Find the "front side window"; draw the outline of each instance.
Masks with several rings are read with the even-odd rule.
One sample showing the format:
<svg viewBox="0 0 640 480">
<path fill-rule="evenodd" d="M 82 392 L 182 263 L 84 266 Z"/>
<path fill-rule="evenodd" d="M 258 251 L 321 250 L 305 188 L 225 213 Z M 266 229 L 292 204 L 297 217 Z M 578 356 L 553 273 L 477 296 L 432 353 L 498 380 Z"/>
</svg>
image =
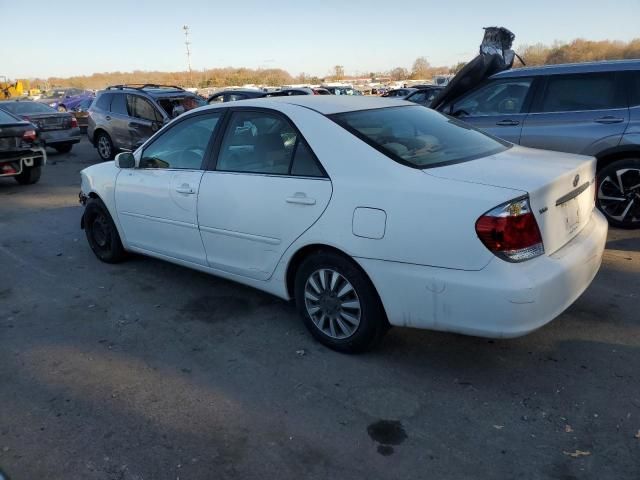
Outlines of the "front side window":
<svg viewBox="0 0 640 480">
<path fill-rule="evenodd" d="M 520 78 L 503 81 L 495 81 L 483 87 L 457 102 L 452 106 L 451 113 L 455 114 L 458 111 L 460 115 L 467 116 L 484 116 L 513 114 L 522 113 L 526 97 L 532 83 L 532 78 Z"/>
<path fill-rule="evenodd" d="M 162 122 L 162 117 L 153 105 L 147 100 L 137 95 L 127 95 L 128 112 L 130 116 L 154 122 Z"/>
<path fill-rule="evenodd" d="M 139 164 L 140 168 L 189 169 L 200 169 L 204 158 L 207 147 L 222 114 L 215 113 L 206 115 L 196 115 L 181 122 L 167 130 L 148 146 L 142 153 Z"/>
<path fill-rule="evenodd" d="M 593 74 L 561 75 L 553 75 L 549 77 L 541 108 L 541 112 L 559 112 L 596 110 L 616 108 L 624 106 L 618 99 L 620 96 L 616 94 L 615 73 L 595 73 Z"/>
<path fill-rule="evenodd" d="M 268 113 L 258 112 L 234 112 L 232 116 L 224 136 L 217 164 L 217 170 L 240 172 L 279 174 L 288 174 L 296 141 L 296 134 L 292 126 L 282 117 Z"/>
<path fill-rule="evenodd" d="M 485 134 L 465 123 L 456 120 L 421 106 L 405 106 L 348 112 L 330 116 L 340 125 L 378 150 L 395 160 L 413 167 L 426 168 L 450 164 L 496 154 L 507 149 L 510 145 Z"/>
</svg>

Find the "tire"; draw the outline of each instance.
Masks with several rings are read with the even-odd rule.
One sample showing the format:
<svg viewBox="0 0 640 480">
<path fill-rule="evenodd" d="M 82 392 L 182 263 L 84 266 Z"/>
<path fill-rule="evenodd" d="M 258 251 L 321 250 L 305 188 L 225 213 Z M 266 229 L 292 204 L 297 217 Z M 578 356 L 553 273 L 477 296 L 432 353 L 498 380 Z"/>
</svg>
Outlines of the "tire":
<svg viewBox="0 0 640 480">
<path fill-rule="evenodd" d="M 60 154 L 68 153 L 72 150 L 73 144 L 62 144 L 54 147 Z"/>
<path fill-rule="evenodd" d="M 92 198 L 87 202 L 84 213 L 83 222 L 85 232 L 89 245 L 96 256 L 102 261 L 106 263 L 118 263 L 125 259 L 126 253 L 124 249 L 116 227 L 111 216 L 102 201 Z"/>
<path fill-rule="evenodd" d="M 597 173 L 598 181 L 598 187 L 596 203 L 597 207 L 606 217 L 610 225 L 621 228 L 628 229 L 640 227 L 640 159 L 624 159 L 613 162 Z"/>
<path fill-rule="evenodd" d="M 27 185 L 34 184 L 38 182 L 41 176 L 42 166 L 35 166 L 33 167 L 24 167 L 22 172 L 18 175 L 14 177 L 17 182 L 22 185 Z"/>
<path fill-rule="evenodd" d="M 311 334 L 321 343 L 334 350 L 346 353 L 357 353 L 365 351 L 376 345 L 389 328 L 383 306 L 373 285 L 367 276 L 353 261 L 332 252 L 321 251 L 306 258 L 296 271 L 294 292 L 297 308 Z"/>
<path fill-rule="evenodd" d="M 115 157 L 115 153 L 113 143 L 110 137 L 107 133 L 103 132 L 99 132 L 96 137 L 96 146 L 98 153 L 102 160 L 107 161 L 111 160 Z"/>
</svg>

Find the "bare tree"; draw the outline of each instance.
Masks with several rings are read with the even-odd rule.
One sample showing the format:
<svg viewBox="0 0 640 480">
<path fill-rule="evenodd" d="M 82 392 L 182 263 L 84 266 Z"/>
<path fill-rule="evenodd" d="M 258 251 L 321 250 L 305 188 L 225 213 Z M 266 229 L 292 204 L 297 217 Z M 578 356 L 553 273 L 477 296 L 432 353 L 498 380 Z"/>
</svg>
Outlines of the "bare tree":
<svg viewBox="0 0 640 480">
<path fill-rule="evenodd" d="M 397 81 L 406 79 L 409 77 L 409 73 L 407 69 L 402 67 L 397 67 L 392 70 L 389 72 L 391 79 Z"/>
<path fill-rule="evenodd" d="M 337 65 L 333 67 L 333 76 L 335 80 L 340 80 L 344 78 L 345 77 L 345 73 L 344 66 L 340 65 Z"/>
<path fill-rule="evenodd" d="M 431 66 L 425 57 L 421 56 L 416 59 L 413 64 L 411 75 L 413 79 L 427 79 L 430 75 Z"/>
</svg>

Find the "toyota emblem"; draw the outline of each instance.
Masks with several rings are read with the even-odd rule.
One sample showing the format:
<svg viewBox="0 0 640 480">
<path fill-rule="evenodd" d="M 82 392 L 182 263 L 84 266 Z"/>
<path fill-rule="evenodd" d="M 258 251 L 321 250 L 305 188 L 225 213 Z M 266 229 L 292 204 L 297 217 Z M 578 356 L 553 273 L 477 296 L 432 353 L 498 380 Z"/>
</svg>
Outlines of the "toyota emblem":
<svg viewBox="0 0 640 480">
<path fill-rule="evenodd" d="M 573 180 L 573 187 L 577 187 L 578 183 L 579 183 L 580 177 L 579 175 L 576 175 Z"/>
</svg>

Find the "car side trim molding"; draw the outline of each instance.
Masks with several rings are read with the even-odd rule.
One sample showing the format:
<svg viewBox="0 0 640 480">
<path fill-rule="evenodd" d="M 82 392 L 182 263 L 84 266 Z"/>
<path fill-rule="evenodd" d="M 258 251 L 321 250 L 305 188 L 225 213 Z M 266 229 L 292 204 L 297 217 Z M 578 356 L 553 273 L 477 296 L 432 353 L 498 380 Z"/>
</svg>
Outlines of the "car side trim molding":
<svg viewBox="0 0 640 480">
<path fill-rule="evenodd" d="M 281 240 L 276 238 L 263 236 L 240 232 L 233 231 L 211 227 L 204 226 L 200 226 L 200 230 L 205 232 L 217 234 L 250 240 L 268 244 L 273 245 L 279 245 L 281 242 Z"/>
<path fill-rule="evenodd" d="M 183 222 L 170 219 L 163 218 L 141 214 L 125 211 L 120 211 L 119 214 L 142 219 L 173 225 L 186 228 L 193 229 L 198 229 L 197 225 L 186 222 Z"/>
</svg>

